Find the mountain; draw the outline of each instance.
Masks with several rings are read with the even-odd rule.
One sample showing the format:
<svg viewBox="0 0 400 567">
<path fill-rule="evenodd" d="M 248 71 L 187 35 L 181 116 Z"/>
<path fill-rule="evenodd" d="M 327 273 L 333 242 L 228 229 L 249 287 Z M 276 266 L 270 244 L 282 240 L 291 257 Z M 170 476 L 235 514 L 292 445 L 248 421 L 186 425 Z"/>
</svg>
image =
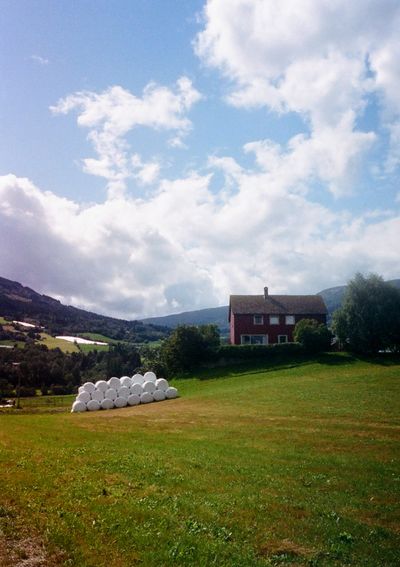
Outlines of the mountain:
<svg viewBox="0 0 400 567">
<path fill-rule="evenodd" d="M 139 321 L 130 321 L 109 317 L 73 307 L 64 305 L 59 301 L 46 295 L 42 295 L 31 289 L 13 281 L 0 277 L 0 315 L 4 317 L 42 325 L 52 334 L 73 334 L 85 332 L 98 333 L 117 340 L 126 340 L 134 342 L 153 341 L 168 336 L 169 328 Z"/>
<path fill-rule="evenodd" d="M 322 296 L 324 300 L 328 310 L 329 316 L 331 317 L 334 311 L 340 307 L 342 303 L 347 287 L 346 284 L 342 286 L 338 286 L 326 289 L 319 292 L 318 295 Z M 386 281 L 400 290 L 400 279 L 395 279 Z"/>
<path fill-rule="evenodd" d="M 158 325 L 164 325 L 171 328 L 174 328 L 180 325 L 193 325 L 214 324 L 218 326 L 222 335 L 229 335 L 228 312 L 229 306 L 221 306 L 223 307 L 210 308 L 185 312 L 177 314 L 160 317 L 155 317 L 144 319 L 141 321 Z M 347 285 L 328 288 L 317 293 L 323 297 L 328 310 L 328 320 L 330 319 L 334 311 L 340 307 L 347 287 Z M 400 289 L 400 279 L 395 279 L 388 282 Z"/>
<path fill-rule="evenodd" d="M 159 317 L 154 317 L 143 319 L 142 322 L 158 325 L 164 325 L 171 328 L 175 328 L 180 325 L 200 325 L 213 324 L 217 325 L 223 334 L 229 334 L 228 311 L 228 306 L 221 306 L 223 307 L 208 308 L 199 310 L 184 312 L 177 314 L 170 315 Z"/>
</svg>

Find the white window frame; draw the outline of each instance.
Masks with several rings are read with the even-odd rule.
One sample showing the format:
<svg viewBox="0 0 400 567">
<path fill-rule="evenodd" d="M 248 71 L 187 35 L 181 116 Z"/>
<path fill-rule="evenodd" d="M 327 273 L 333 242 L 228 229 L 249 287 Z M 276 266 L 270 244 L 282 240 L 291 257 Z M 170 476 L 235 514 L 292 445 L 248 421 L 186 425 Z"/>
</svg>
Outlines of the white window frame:
<svg viewBox="0 0 400 567">
<path fill-rule="evenodd" d="M 284 344 L 288 343 L 288 335 L 278 335 L 278 344 Z M 285 340 L 283 341 L 279 340 L 283 337 L 285 337 Z"/>
<path fill-rule="evenodd" d="M 256 315 L 253 315 L 253 324 L 256 325 L 263 325 L 264 323 L 264 319 L 263 315 L 258 314 L 254 314 Z M 260 321 L 258 322 L 257 323 L 256 318 L 260 318 Z"/>
<path fill-rule="evenodd" d="M 268 335 L 266 334 L 242 334 L 240 337 L 240 344 L 243 345 L 259 344 L 266 345 L 268 344 Z M 251 341 L 252 337 L 262 337 L 264 342 L 260 343 L 252 343 Z M 245 337 L 249 337 L 251 339 L 247 342 L 245 342 L 244 339 Z"/>
<path fill-rule="evenodd" d="M 272 325 L 279 325 L 279 315 L 270 315 L 269 318 L 269 324 Z"/>
<path fill-rule="evenodd" d="M 285 318 L 285 324 L 288 325 L 295 325 L 295 316 L 293 315 L 286 315 Z"/>
</svg>

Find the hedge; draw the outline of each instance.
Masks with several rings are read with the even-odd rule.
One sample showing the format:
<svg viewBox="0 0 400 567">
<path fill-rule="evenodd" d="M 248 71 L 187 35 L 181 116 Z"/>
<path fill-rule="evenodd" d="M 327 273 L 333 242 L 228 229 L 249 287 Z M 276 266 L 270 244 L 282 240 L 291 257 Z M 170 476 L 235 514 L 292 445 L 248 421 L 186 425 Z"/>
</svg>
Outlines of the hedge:
<svg viewBox="0 0 400 567">
<path fill-rule="evenodd" d="M 217 360 L 223 359 L 232 360 L 249 360 L 272 359 L 280 357 L 289 357 L 304 354 L 304 348 L 300 343 L 292 342 L 293 343 L 288 343 L 265 345 L 224 345 L 219 348 L 216 354 Z"/>
</svg>

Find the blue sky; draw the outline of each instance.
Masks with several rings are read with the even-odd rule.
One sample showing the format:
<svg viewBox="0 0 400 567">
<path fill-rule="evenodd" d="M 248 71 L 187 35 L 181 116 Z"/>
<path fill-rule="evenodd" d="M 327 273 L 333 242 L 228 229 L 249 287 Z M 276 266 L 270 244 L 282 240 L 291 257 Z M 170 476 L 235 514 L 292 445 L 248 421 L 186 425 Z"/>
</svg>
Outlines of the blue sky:
<svg viewBox="0 0 400 567">
<path fill-rule="evenodd" d="M 274 293 L 311 293 L 346 282 L 356 271 L 381 273 L 386 279 L 398 277 L 399 254 L 400 72 L 400 6 L 396 0 L 353 1 L 301 0 L 297 2 L 264 0 L 152 1 L 0 1 L 0 239 L 0 274 L 75 305 L 128 319 L 225 304 L 230 293 L 261 293 L 265 284 Z"/>
</svg>

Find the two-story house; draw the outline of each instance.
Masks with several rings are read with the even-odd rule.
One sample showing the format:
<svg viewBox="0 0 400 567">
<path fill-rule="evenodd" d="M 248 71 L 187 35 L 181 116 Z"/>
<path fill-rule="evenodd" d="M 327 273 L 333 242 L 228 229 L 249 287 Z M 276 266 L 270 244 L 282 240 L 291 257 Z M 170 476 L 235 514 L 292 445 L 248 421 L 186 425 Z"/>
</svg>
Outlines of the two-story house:
<svg viewBox="0 0 400 567">
<path fill-rule="evenodd" d="M 314 319 L 326 325 L 327 309 L 322 297 L 318 295 L 270 295 L 266 286 L 263 295 L 231 295 L 229 307 L 230 338 L 231 344 L 267 344 L 293 342 L 293 331 L 296 323 L 302 319 Z"/>
</svg>

